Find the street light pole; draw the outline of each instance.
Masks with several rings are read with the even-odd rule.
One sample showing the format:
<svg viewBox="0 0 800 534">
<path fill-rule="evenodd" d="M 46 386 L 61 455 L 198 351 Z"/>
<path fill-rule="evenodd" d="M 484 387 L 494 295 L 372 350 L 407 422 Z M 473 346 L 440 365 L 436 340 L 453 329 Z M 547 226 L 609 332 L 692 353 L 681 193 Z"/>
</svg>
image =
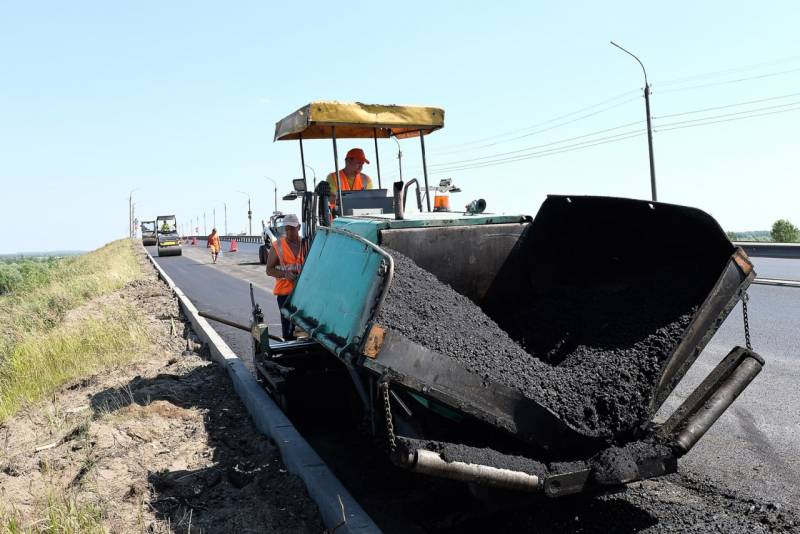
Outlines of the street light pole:
<svg viewBox="0 0 800 534">
<path fill-rule="evenodd" d="M 224 209 L 224 227 L 225 235 L 228 235 L 227 218 L 227 207 L 226 203 L 223 203 Z"/>
<path fill-rule="evenodd" d="M 206 217 L 206 213 L 204 210 L 203 214 L 204 232 L 205 236 L 206 235 L 208 234 L 207 229 Z"/>
<path fill-rule="evenodd" d="M 269 177 L 265 176 L 265 178 L 274 184 L 274 212 L 277 212 L 277 184 L 274 180 Z"/>
<path fill-rule="evenodd" d="M 392 139 L 397 143 L 398 149 L 398 154 L 397 156 L 399 168 L 399 177 L 401 182 L 403 181 L 402 168 L 402 153 L 399 142 L 397 138 L 393 136 Z"/>
<path fill-rule="evenodd" d="M 137 191 L 140 188 L 135 188 L 129 192 L 129 237 L 134 238 L 134 233 L 133 225 L 134 227 L 133 218 L 133 207 L 132 196 L 133 192 Z"/>
<path fill-rule="evenodd" d="M 651 118 L 649 97 L 650 95 L 650 89 L 645 68 L 639 58 L 632 53 L 613 41 L 610 41 L 611 44 L 623 51 L 635 59 L 640 65 L 643 71 L 645 80 L 644 94 L 646 107 L 647 130 L 648 138 L 649 162 L 650 167 L 651 189 L 652 200 L 657 201 L 656 179 L 655 175 L 654 158 L 652 132 Z"/>
<path fill-rule="evenodd" d="M 252 235 L 252 217 L 251 202 L 250 195 L 247 193 L 242 191 L 238 191 L 238 192 L 247 196 L 248 200 L 248 214 L 249 230 L 249 234 L 247 235 Z"/>
</svg>

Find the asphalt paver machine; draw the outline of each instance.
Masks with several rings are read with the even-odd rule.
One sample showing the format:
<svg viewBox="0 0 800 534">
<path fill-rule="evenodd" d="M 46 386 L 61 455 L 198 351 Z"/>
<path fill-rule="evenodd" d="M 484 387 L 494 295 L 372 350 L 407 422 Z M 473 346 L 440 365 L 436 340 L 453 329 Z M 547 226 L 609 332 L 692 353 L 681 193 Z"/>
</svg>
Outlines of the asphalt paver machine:
<svg viewBox="0 0 800 534">
<path fill-rule="evenodd" d="M 256 368 L 265 387 L 287 410 L 305 375 L 334 367 L 350 378 L 345 394 L 353 396 L 363 427 L 383 440 L 394 464 L 419 473 L 555 497 L 587 491 L 604 491 L 676 471 L 678 458 L 689 451 L 762 369 L 763 359 L 749 347 L 735 347 L 667 419 L 655 420 L 655 415 L 756 276 L 744 251 L 732 244 L 711 216 L 695 208 L 630 199 L 592 196 L 548 196 L 534 217 L 485 213 L 485 203 L 477 199 L 461 212 L 431 210 L 423 137 L 443 127 L 445 113 L 439 108 L 314 102 L 276 123 L 275 140 L 299 140 L 302 160 L 304 140 L 330 139 L 338 161 L 337 138 L 378 139 L 419 137 L 422 153 L 424 187 L 417 187 L 418 214 L 404 210 L 410 183 L 394 183 L 391 196 L 381 187 L 369 197 L 380 199 L 368 214 L 348 213 L 349 196 L 338 187 L 336 213 L 330 213 L 329 189 L 325 181 L 309 192 L 304 177 L 293 182 L 302 204 L 306 260 L 295 287 L 281 313 L 308 334 L 298 341 L 275 341 L 254 301 L 252 331 Z M 507 340 L 504 332 L 488 339 L 477 330 L 503 325 L 504 317 L 516 314 L 533 337 L 513 339 L 527 351 L 548 356 L 531 368 L 508 355 L 492 357 Z M 628 361 L 610 376 L 570 375 L 565 362 L 578 367 L 594 356 L 611 351 Z M 407 259 L 429 273 L 445 288 L 435 295 L 414 293 L 429 279 L 406 277 Z M 632 416 L 605 433 L 591 429 L 590 421 L 623 411 L 617 404 L 626 402 Z M 576 410 L 563 409 L 586 381 L 594 381 L 596 405 Z M 649 377 L 648 389 L 622 395 L 615 380 L 631 380 L 632 375 Z M 465 300 L 449 308 L 435 299 L 456 294 Z M 469 308 L 470 317 L 452 317 Z M 475 324 L 472 314 L 488 317 Z"/>
<path fill-rule="evenodd" d="M 140 226 L 141 229 L 142 243 L 145 246 L 151 246 L 157 244 L 156 228 L 156 221 L 143 221 Z"/>
<path fill-rule="evenodd" d="M 162 215 L 157 217 L 156 222 L 157 243 L 158 251 L 158 256 L 178 256 L 182 255 L 182 250 L 180 237 L 177 230 L 177 224 L 175 215 Z"/>
</svg>

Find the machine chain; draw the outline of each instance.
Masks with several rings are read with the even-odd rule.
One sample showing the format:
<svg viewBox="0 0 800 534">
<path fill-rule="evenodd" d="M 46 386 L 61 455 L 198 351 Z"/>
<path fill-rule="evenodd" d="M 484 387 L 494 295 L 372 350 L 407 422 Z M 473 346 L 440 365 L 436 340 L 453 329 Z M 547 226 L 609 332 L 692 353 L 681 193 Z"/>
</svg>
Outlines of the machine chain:
<svg viewBox="0 0 800 534">
<path fill-rule="evenodd" d="M 384 407 L 390 452 L 393 453 L 396 451 L 396 439 L 393 422 L 391 411 L 390 399 L 389 382 L 385 381 L 380 383 L 380 387 L 382 395 Z"/>
<path fill-rule="evenodd" d="M 746 346 L 748 350 L 752 350 L 749 321 L 748 312 L 748 306 L 749 296 L 747 292 L 743 292 L 742 297 L 742 305 L 744 328 Z"/>
</svg>

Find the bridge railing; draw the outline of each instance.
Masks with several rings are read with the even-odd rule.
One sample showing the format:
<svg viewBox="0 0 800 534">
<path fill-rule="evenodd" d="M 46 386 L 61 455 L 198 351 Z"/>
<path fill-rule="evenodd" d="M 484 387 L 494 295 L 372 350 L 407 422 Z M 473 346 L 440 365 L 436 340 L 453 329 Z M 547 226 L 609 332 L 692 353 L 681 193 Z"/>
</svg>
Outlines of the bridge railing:
<svg viewBox="0 0 800 534">
<path fill-rule="evenodd" d="M 742 247 L 749 256 L 758 257 L 787 258 L 800 258 L 800 243 L 780 243 L 756 242 L 734 241 L 733 245 Z M 258 235 L 220 235 L 220 241 L 228 242 L 232 239 L 236 239 L 238 243 L 254 243 L 259 244 L 263 242 L 262 236 Z M 206 240 L 207 236 L 184 236 L 191 240 L 193 237 L 199 240 Z"/>
<path fill-rule="evenodd" d="M 251 235 L 220 235 L 220 241 L 228 242 L 232 239 L 236 239 L 238 243 L 255 243 L 259 244 L 263 242 L 262 236 L 258 235 L 253 236 Z M 193 238 L 204 241 L 207 239 L 207 236 L 193 235 L 195 236 L 190 235 L 188 236 L 181 236 L 190 240 Z"/>
<path fill-rule="evenodd" d="M 800 243 L 779 243 L 757 242 L 743 242 L 737 241 L 732 243 L 736 246 L 742 247 L 749 256 L 756 257 L 787 258 L 800 258 Z"/>
</svg>

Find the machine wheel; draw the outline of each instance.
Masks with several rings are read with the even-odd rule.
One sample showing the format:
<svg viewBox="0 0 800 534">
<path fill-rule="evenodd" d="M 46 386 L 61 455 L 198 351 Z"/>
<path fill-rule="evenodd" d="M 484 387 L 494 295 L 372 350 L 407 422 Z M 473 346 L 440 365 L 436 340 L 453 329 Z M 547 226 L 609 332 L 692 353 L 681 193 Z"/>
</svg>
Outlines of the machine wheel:
<svg viewBox="0 0 800 534">
<path fill-rule="evenodd" d="M 263 265 L 267 263 L 268 250 L 266 246 L 262 244 L 259 248 L 259 262 Z"/>
</svg>

